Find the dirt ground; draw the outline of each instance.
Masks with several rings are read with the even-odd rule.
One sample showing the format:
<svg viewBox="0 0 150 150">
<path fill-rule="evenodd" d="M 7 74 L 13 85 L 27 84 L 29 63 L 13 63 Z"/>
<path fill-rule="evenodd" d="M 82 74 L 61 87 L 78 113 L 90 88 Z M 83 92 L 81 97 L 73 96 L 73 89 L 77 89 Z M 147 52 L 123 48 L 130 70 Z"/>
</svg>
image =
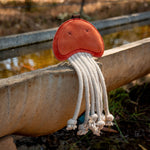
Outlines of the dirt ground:
<svg viewBox="0 0 150 150">
<path fill-rule="evenodd" d="M 26 6 L 24 2 L 16 1 L 18 2 L 13 1 L 5 2 L 1 0 L 0 3 L 0 36 L 3 36 L 26 32 L 39 30 L 44 29 L 52 28 L 58 26 L 63 22 L 71 17 L 73 13 L 78 13 L 80 10 L 81 5 L 79 0 L 77 1 L 71 1 L 67 0 L 63 3 L 55 3 L 57 2 L 49 3 L 45 2 L 41 3 L 33 2 L 31 5 L 30 11 L 28 10 L 28 6 L 27 4 Z M 150 0 L 136 0 L 128 1 L 130 0 L 117 1 L 113 0 L 107 1 L 96 1 L 86 0 L 86 2 L 84 6 L 84 13 L 82 17 L 85 19 L 90 21 L 93 20 L 103 19 L 111 17 L 129 14 L 147 11 L 150 11 Z"/>
<path fill-rule="evenodd" d="M 68 131 L 64 128 L 50 135 L 38 137 L 34 137 L 14 136 L 14 141 L 17 147 L 17 150 L 128 150 L 150 150 L 150 100 L 149 102 L 150 96 L 149 92 L 150 88 L 150 83 L 147 82 L 140 85 L 136 84 L 136 85 L 131 87 L 127 90 L 120 88 L 110 92 L 109 95 L 109 100 L 110 110 L 116 118 L 114 121 L 114 126 L 110 128 L 106 128 L 102 131 L 101 136 L 98 137 L 94 135 L 89 131 L 86 135 L 82 136 L 77 136 L 76 134 L 77 130 L 73 131 Z M 80 124 L 80 117 L 78 121 Z"/>
</svg>

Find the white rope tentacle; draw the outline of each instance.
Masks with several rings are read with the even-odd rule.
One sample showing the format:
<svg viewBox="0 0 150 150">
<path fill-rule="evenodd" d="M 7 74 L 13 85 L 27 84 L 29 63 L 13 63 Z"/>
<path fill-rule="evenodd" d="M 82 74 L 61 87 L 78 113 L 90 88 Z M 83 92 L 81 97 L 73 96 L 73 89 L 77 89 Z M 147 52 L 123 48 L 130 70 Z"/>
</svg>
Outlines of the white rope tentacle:
<svg viewBox="0 0 150 150">
<path fill-rule="evenodd" d="M 99 96 L 102 94 L 99 94 L 100 90 L 99 89 L 99 83 L 98 85 L 99 82 L 97 73 L 96 73 L 94 68 L 93 68 L 89 62 L 88 60 L 87 62 L 87 59 L 84 55 L 84 53 L 82 53 L 82 60 L 85 64 L 87 68 L 90 73 L 92 80 L 95 91 L 95 95 Z M 99 98 L 101 97 L 97 98 L 97 99 L 101 99 Z"/>
<path fill-rule="evenodd" d="M 85 64 L 80 58 L 82 54 L 81 53 L 77 53 L 79 54 L 75 54 L 77 55 L 77 59 L 79 62 L 85 74 L 87 75 L 89 83 L 91 96 L 90 99 L 91 97 L 91 113 L 92 119 L 91 121 L 91 117 L 87 120 L 89 121 L 85 123 L 87 124 L 86 126 L 84 122 L 84 125 L 80 125 L 79 127 L 80 128 L 78 129 L 82 131 L 84 127 L 85 126 L 90 129 L 91 129 L 94 134 L 98 135 L 97 133 L 97 129 L 95 125 L 96 125 L 95 122 L 96 121 L 98 117 L 97 114 L 95 114 L 94 108 L 92 108 L 93 107 L 95 103 L 94 102 L 94 90 L 91 77 L 90 73 L 89 73 L 87 68 Z M 79 131 L 78 133 L 80 133 Z"/>
<path fill-rule="evenodd" d="M 95 112 L 94 109 L 95 111 L 94 107 L 95 103 L 94 100 L 95 96 L 94 93 L 94 89 L 92 81 L 91 76 L 85 64 L 86 63 L 83 63 L 81 59 L 80 60 L 79 59 L 80 63 L 84 69 L 85 72 L 88 78 L 89 82 L 90 91 L 91 95 L 90 94 L 91 102 L 91 115 L 94 115 L 95 113 Z M 76 55 L 80 58 L 80 57 L 82 54 L 83 53 L 79 53 Z"/>
<path fill-rule="evenodd" d="M 102 87 L 100 83 L 98 73 L 96 68 L 95 65 L 94 66 L 91 60 L 88 60 L 88 67 L 89 65 L 92 70 L 95 76 L 96 80 L 96 82 L 99 88 L 100 102 L 101 112 L 103 116 L 103 107 L 102 94 Z M 83 53 L 83 54 L 86 58 L 87 60 L 88 55 L 91 55 L 87 53 Z M 91 59 L 93 59 L 92 56 Z"/>
<path fill-rule="evenodd" d="M 96 62 L 92 59 L 91 60 L 92 56 L 88 54 L 86 55 L 88 55 L 88 59 L 92 61 L 92 62 L 95 66 L 97 70 L 101 83 L 103 91 L 104 102 L 104 106 L 105 116 L 106 125 L 112 125 L 112 122 L 114 118 L 112 114 L 110 114 L 109 109 L 108 103 L 108 99 L 106 87 L 104 78 L 102 73 L 101 70 Z"/>
<path fill-rule="evenodd" d="M 77 64 L 80 69 L 80 71 L 81 71 L 84 78 L 83 79 L 85 86 L 85 91 L 86 107 L 85 116 L 84 123 L 80 125 L 79 126 L 79 131 L 76 133 L 79 135 L 85 135 L 88 131 L 88 123 L 89 119 L 90 107 L 90 96 L 89 85 L 88 74 L 86 74 L 86 68 L 84 67 L 84 63 L 83 65 L 81 59 L 80 61 L 80 56 L 79 56 L 76 54 L 74 54 L 73 57 L 74 57 Z"/>
<path fill-rule="evenodd" d="M 91 55 L 92 54 L 84 53 L 78 53 L 73 55 L 68 59 L 69 61 L 74 67 L 77 73 L 79 81 L 79 89 L 78 100 L 76 105 L 76 109 L 74 113 L 74 115 L 72 119 L 68 120 L 67 130 L 69 130 L 77 128 L 76 123 L 77 125 L 77 118 L 79 114 L 80 109 L 83 95 L 83 88 L 85 85 L 85 94 L 86 106 L 85 119 L 83 124 L 79 125 L 79 129 L 77 133 L 79 135 L 83 135 L 87 133 L 88 129 L 92 130 L 93 134 L 98 135 L 99 137 L 101 129 L 106 125 L 112 125 L 112 122 L 114 118 L 112 114 L 110 114 L 108 106 L 108 100 L 106 87 L 104 78 L 102 73 L 99 67 Z M 103 111 L 105 112 L 105 116 L 104 117 Z"/>
<path fill-rule="evenodd" d="M 101 84 L 99 80 L 97 69 L 96 70 L 95 64 L 94 66 L 91 60 L 88 60 L 89 65 L 88 63 L 88 65 L 92 70 L 94 73 L 95 75 L 96 73 L 96 78 L 98 78 L 98 79 L 95 80 L 97 80 L 98 88 L 98 93 L 100 97 L 99 102 L 100 100 L 100 114 L 101 114 L 99 119 L 98 120 L 97 125 L 99 128 L 100 131 L 104 126 L 105 124 L 103 117 L 104 119 L 103 109 L 104 111 L 103 106 L 103 102 L 102 93 L 102 89 Z M 86 54 L 88 53 L 84 53 L 85 58 L 87 59 L 88 56 Z M 93 60 L 92 56 L 91 59 Z"/>
<path fill-rule="evenodd" d="M 83 55 L 81 55 L 82 60 L 85 64 L 88 69 L 89 73 L 90 72 L 92 79 L 92 81 L 94 85 L 96 100 L 96 107 L 98 118 L 98 120 L 96 124 L 98 126 L 99 130 L 101 130 L 105 124 L 103 120 L 102 119 L 102 112 L 101 108 L 103 108 L 99 105 L 103 103 L 102 102 L 101 94 L 99 94 L 100 90 L 99 87 L 100 87 L 96 81 L 98 80 L 95 80 L 95 78 L 93 70 L 91 66 L 87 60 L 87 58 Z"/>
<path fill-rule="evenodd" d="M 84 121 L 86 124 L 89 118 L 90 108 L 90 96 L 89 92 L 90 94 L 89 87 L 89 83 L 87 75 L 85 72 L 85 69 L 83 65 L 82 67 L 82 62 L 80 62 L 80 58 L 75 54 L 73 56 L 77 59 L 75 60 L 77 64 L 80 69 L 81 73 L 82 72 L 84 84 L 85 84 L 85 92 L 86 106 L 85 119 Z"/>
<path fill-rule="evenodd" d="M 79 68 L 76 63 L 75 64 L 74 58 L 70 57 L 68 60 L 73 66 L 75 69 L 77 73 L 79 82 L 79 87 L 78 98 L 74 114 L 72 119 L 68 120 L 67 125 L 67 130 L 77 129 L 75 128 L 77 128 L 76 123 L 77 125 L 77 120 L 79 113 L 81 105 L 83 94 L 83 79 L 82 74 Z"/>
</svg>

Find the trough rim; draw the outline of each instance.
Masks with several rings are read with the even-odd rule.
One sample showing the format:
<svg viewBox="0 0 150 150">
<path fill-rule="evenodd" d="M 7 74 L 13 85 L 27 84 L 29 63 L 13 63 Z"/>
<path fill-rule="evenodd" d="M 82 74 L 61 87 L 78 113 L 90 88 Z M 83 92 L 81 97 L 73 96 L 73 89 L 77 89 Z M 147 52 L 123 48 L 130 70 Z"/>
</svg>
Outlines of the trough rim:
<svg viewBox="0 0 150 150">
<path fill-rule="evenodd" d="M 48 41 L 52 41 L 56 32 L 58 28 L 57 26 L 56 28 L 46 29 L 38 31 L 28 32 L 20 34 L 18 34 L 7 36 L 0 37 L 0 51 L 7 49 L 19 47 L 27 45 L 39 43 Z M 99 20 L 91 22 L 98 30 L 101 30 L 114 27 L 131 23 L 133 23 L 150 19 L 150 11 L 147 12 L 137 13 L 136 13 L 128 15 L 120 16 L 106 19 L 102 20 Z"/>
<path fill-rule="evenodd" d="M 6 78 L 4 78 L 0 79 L 0 88 L 10 86 L 8 85 L 16 84 L 20 82 L 25 82 L 23 81 L 29 80 L 36 77 L 48 74 L 50 75 L 59 74 L 59 75 L 62 74 L 71 73 L 75 73 L 75 71 L 73 67 L 71 66 L 69 62 L 60 62 L 60 63 L 40 69 L 35 70 L 33 71 L 27 72 L 13 76 Z M 106 51 L 104 51 L 104 53 L 102 57 L 98 58 L 94 58 L 97 62 L 101 62 L 101 59 L 112 55 L 112 56 L 118 53 L 123 53 L 124 51 L 128 51 L 133 48 L 148 43 L 150 43 L 150 36 L 149 38 L 145 38 L 141 40 L 136 41 L 128 44 L 122 45 L 118 47 L 113 48 Z"/>
</svg>

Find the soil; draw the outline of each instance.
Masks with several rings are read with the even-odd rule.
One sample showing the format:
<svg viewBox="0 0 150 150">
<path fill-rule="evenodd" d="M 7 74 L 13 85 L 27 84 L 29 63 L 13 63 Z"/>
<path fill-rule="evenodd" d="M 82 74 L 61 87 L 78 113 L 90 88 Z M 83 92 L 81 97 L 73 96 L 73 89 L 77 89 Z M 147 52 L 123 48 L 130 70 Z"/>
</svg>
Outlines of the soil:
<svg viewBox="0 0 150 150">
<path fill-rule="evenodd" d="M 38 3 L 34 0 L 30 5 L 25 3 L 21 1 L 11 1 L 5 0 L 5 4 L 4 1 L 0 1 L 0 36 L 3 36 L 15 34 L 38 30 L 51 28 L 59 26 L 61 23 L 70 18 L 71 18 L 72 14 L 77 13 L 80 11 L 81 3 L 80 5 L 80 0 L 76 1 L 71 0 L 67 0 L 63 3 L 56 3 L 55 1 L 51 1 L 51 3 Z M 82 15 L 83 18 L 90 21 L 93 20 L 103 19 L 111 17 L 129 14 L 141 12 L 148 11 L 150 10 L 150 0 L 136 0 L 128 1 L 124 0 L 120 2 L 120 1 L 111 0 L 107 1 L 89 0 L 84 1 L 86 2 L 84 6 L 84 12 Z M 40 0 L 35 0 L 38 1 Z"/>
<path fill-rule="evenodd" d="M 76 133 L 78 131 L 67 131 L 65 128 L 54 133 L 50 135 L 38 137 L 32 137 L 14 136 L 15 142 L 18 150 L 76 150 L 127 150 L 125 149 L 132 150 L 146 150 L 150 149 L 150 100 L 149 102 L 150 96 L 150 83 L 145 83 L 141 85 L 136 85 L 127 89 L 120 88 L 113 91 L 109 93 L 110 110 L 116 118 L 114 122 L 114 126 L 110 128 L 105 128 L 102 133 L 100 137 L 95 136 L 89 131 L 87 135 L 81 136 L 77 136 Z M 81 116 L 78 121 L 80 124 L 81 120 Z"/>
</svg>

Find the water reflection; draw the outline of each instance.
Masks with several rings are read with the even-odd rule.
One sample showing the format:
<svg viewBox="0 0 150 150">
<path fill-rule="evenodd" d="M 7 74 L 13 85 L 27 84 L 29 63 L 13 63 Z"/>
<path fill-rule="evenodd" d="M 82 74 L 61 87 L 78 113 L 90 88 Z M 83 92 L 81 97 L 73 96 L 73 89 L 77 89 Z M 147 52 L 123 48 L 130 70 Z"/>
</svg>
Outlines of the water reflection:
<svg viewBox="0 0 150 150">
<path fill-rule="evenodd" d="M 41 68 L 47 67 L 47 66 L 56 64 L 60 61 L 56 60 L 51 49 L 47 50 L 44 50 L 21 56 L 7 59 L 2 61 L 0 61 L 0 78 L 5 78 L 22 73 L 32 71 Z M 138 40 L 145 38 L 150 36 L 150 25 L 146 25 L 148 26 L 137 27 L 119 32 L 112 33 L 108 35 L 104 35 L 103 37 L 105 46 L 105 49 L 109 49 L 115 47 L 132 42 Z"/>
<path fill-rule="evenodd" d="M 139 40 L 145 38 L 150 37 L 150 25 L 146 25 L 148 26 L 136 27 L 135 27 L 131 29 L 125 30 L 118 32 L 113 33 L 106 35 L 103 36 L 105 47 L 105 49 L 108 49 L 116 47 L 121 45 L 130 43 L 131 42 Z"/>
<path fill-rule="evenodd" d="M 0 78 L 4 78 L 19 74 L 25 72 L 27 72 L 42 68 L 46 67 L 50 65 L 53 65 L 59 62 L 54 56 L 52 50 L 50 49 L 51 50 L 47 50 L 36 52 L 37 53 L 28 54 L 23 56 L 11 58 L 12 59 L 7 59 L 3 61 L 0 62 Z"/>
</svg>

